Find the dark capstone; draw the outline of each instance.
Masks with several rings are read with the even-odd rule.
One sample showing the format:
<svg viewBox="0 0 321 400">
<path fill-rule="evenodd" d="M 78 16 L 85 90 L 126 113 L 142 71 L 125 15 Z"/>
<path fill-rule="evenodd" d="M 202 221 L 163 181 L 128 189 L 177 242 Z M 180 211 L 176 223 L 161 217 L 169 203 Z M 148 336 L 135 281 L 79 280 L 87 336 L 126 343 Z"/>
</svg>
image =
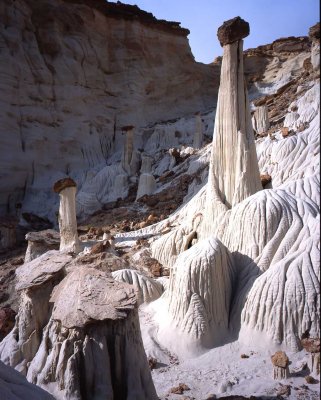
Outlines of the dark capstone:
<svg viewBox="0 0 321 400">
<path fill-rule="evenodd" d="M 244 38 L 249 35 L 250 32 L 249 23 L 244 20 L 238 16 L 230 20 L 224 22 L 222 26 L 218 28 L 217 35 L 221 46 L 232 43 L 239 40 Z"/>
<path fill-rule="evenodd" d="M 64 178 L 56 182 L 53 187 L 54 192 L 59 193 L 64 189 L 68 187 L 75 187 L 77 186 L 74 180 L 68 177 L 66 178 Z"/>
<path fill-rule="evenodd" d="M 312 40 L 315 39 L 320 39 L 320 24 L 319 22 L 313 26 L 309 29 L 309 36 Z"/>
</svg>

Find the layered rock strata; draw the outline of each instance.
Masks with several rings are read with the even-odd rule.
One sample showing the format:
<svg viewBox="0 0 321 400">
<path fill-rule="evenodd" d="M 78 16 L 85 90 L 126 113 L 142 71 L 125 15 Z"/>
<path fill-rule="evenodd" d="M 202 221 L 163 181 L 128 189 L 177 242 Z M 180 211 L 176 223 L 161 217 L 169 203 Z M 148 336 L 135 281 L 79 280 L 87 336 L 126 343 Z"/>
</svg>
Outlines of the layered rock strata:
<svg viewBox="0 0 321 400">
<path fill-rule="evenodd" d="M 181 28 L 178 23 L 161 21 L 135 7 L 99 0 L 95 1 L 25 0 L 14 1 L 5 0 L 0 3 L 1 47 L 0 65 L 2 101 L 1 124 L 1 148 L 0 167 L 3 175 L 0 186 L 0 214 L 8 210 L 14 215 L 17 205 L 22 205 L 22 212 L 29 212 L 55 220 L 52 210 L 57 201 L 51 192 L 51 187 L 55 181 L 66 176 L 72 176 L 81 188 L 89 174 L 106 166 L 106 159 L 116 153 L 120 156 L 122 148 L 121 127 L 130 124 L 140 127 L 146 126 L 212 107 L 217 89 L 218 67 L 195 63 L 187 38 L 188 30 Z"/>
</svg>

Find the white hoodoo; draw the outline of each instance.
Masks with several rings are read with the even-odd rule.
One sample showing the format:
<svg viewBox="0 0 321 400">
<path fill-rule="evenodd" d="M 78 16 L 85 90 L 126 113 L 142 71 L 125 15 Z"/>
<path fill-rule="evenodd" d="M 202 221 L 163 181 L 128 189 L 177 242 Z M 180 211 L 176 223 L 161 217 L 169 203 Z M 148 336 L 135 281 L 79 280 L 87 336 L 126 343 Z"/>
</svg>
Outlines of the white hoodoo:
<svg viewBox="0 0 321 400">
<path fill-rule="evenodd" d="M 76 206 L 75 195 L 76 197 L 76 183 L 70 178 L 65 178 L 56 182 L 54 186 L 54 191 L 60 195 L 60 200 L 59 215 L 58 219 L 60 232 L 60 251 L 70 251 L 76 253 L 80 252 L 80 244 L 77 231 Z"/>
</svg>

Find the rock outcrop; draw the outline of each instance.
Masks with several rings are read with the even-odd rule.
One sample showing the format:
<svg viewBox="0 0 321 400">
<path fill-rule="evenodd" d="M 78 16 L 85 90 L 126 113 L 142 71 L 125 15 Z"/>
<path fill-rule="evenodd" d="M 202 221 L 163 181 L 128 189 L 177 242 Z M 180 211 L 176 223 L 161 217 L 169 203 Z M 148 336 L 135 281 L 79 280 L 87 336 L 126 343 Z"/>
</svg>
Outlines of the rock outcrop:
<svg viewBox="0 0 321 400">
<path fill-rule="evenodd" d="M 142 343 L 136 306 L 136 297 L 132 286 L 115 281 L 105 272 L 78 264 L 70 256 L 58 251 L 51 251 L 20 267 L 17 271 L 19 280 L 17 289 L 21 291 L 21 302 L 14 329 L 0 344 L 0 358 L 7 364 L 14 367 L 26 375 L 29 381 L 45 388 L 54 394 L 56 399 L 82 399 L 102 396 L 107 399 L 157 399 Z"/>
<path fill-rule="evenodd" d="M 139 128 L 212 107 L 215 100 L 218 78 L 218 67 L 195 63 L 187 38 L 188 30 L 180 27 L 179 23 L 160 21 L 137 7 L 97 0 L 77 0 L 73 1 L 45 0 L 40 3 L 36 0 L 1 1 L 0 14 L 2 52 L 0 58 L 1 90 L 3 98 L 1 117 L 1 147 L 0 168 L 2 172 L 0 191 L 0 215 L 9 210 L 11 214 L 16 212 L 16 205 L 22 205 L 22 212 L 29 212 L 55 220 L 53 210 L 57 200 L 51 192 L 51 187 L 56 180 L 69 176 L 76 180 L 80 191 L 90 175 L 106 165 L 106 159 L 116 153 L 121 156 L 122 147 L 121 126 L 134 124 L 138 133 Z M 86 191 L 87 197 L 93 192 Z"/>
<path fill-rule="evenodd" d="M 48 230 L 33 232 L 29 232 L 25 237 L 28 243 L 28 246 L 26 252 L 24 261 L 25 263 L 29 262 L 50 250 L 58 250 L 60 245 L 60 236 L 58 232 L 49 228 Z"/>
<path fill-rule="evenodd" d="M 225 23 L 218 29 L 218 35 L 224 50 L 221 72 L 221 76 L 214 130 L 208 184 L 205 216 L 204 220 L 205 230 L 204 237 L 212 232 L 214 233 L 221 214 L 251 195 L 262 189 L 260 179 L 248 98 L 244 79 L 243 56 L 243 38 L 249 34 L 249 24 L 238 17 Z M 230 155 L 233 150 L 233 156 Z"/>
<path fill-rule="evenodd" d="M 70 178 L 65 178 L 60 180 L 55 183 L 53 188 L 55 192 L 59 194 L 60 198 L 60 204 L 58 218 L 60 234 L 60 251 L 67 251 L 77 253 L 80 251 L 80 244 L 78 236 L 77 228 L 76 209 L 76 203 L 75 199 L 76 193 L 76 183 Z"/>
<path fill-rule="evenodd" d="M 233 281 L 235 275 L 233 261 L 230 253 L 220 241 L 212 237 L 199 242 L 188 250 L 179 255 L 172 269 L 167 293 L 169 304 L 169 313 L 178 331 L 184 334 L 199 345 L 209 348 L 223 343 L 228 330 L 229 312 L 232 295 Z"/>
<path fill-rule="evenodd" d="M 28 382 L 25 377 L 18 372 L 6 365 L 0 361 L 0 399 L 17 400 L 21 399 L 46 400 L 55 400 L 55 398 L 47 392 L 39 387 Z"/>
</svg>

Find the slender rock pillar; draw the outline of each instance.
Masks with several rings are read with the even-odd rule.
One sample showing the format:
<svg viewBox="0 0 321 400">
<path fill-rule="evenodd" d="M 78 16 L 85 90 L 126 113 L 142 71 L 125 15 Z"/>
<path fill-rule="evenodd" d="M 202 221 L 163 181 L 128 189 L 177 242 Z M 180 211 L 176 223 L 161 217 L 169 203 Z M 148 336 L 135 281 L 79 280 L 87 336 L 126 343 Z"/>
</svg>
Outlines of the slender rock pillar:
<svg viewBox="0 0 321 400">
<path fill-rule="evenodd" d="M 201 148 L 203 143 L 203 135 L 202 122 L 201 117 L 199 112 L 195 113 L 195 130 L 193 140 L 193 147 L 197 149 Z"/>
<path fill-rule="evenodd" d="M 145 154 L 142 158 L 142 165 L 141 167 L 139 180 L 137 193 L 136 200 L 145 195 L 149 195 L 153 193 L 155 191 L 156 187 L 156 181 L 154 177 L 151 172 L 152 168 L 152 158 L 146 155 Z"/>
<path fill-rule="evenodd" d="M 253 194 L 262 189 L 260 178 L 250 111 L 244 77 L 243 62 L 243 38 L 249 35 L 249 23 L 237 17 L 224 23 L 218 30 L 218 38 L 223 48 L 223 57 L 217 107 L 214 130 L 207 191 L 204 230 L 205 236 L 215 231 L 224 212 Z"/>
<path fill-rule="evenodd" d="M 53 190 L 60 195 L 60 203 L 58 220 L 59 224 L 60 234 L 60 251 L 66 251 L 70 252 L 79 253 L 80 251 L 80 244 L 77 231 L 76 208 L 75 195 L 76 197 L 76 183 L 70 178 L 65 178 L 58 181 L 54 184 Z"/>
<path fill-rule="evenodd" d="M 255 111 L 253 117 L 252 116 L 253 127 L 257 134 L 260 134 L 265 132 L 270 128 L 270 124 L 268 114 L 268 109 L 266 105 L 265 105 L 258 107 Z"/>
<path fill-rule="evenodd" d="M 122 127 L 122 130 L 126 135 L 123 152 L 121 162 L 122 167 L 125 172 L 130 176 L 134 175 L 139 171 L 140 157 L 139 152 L 134 150 L 134 126 L 130 125 Z"/>
</svg>

